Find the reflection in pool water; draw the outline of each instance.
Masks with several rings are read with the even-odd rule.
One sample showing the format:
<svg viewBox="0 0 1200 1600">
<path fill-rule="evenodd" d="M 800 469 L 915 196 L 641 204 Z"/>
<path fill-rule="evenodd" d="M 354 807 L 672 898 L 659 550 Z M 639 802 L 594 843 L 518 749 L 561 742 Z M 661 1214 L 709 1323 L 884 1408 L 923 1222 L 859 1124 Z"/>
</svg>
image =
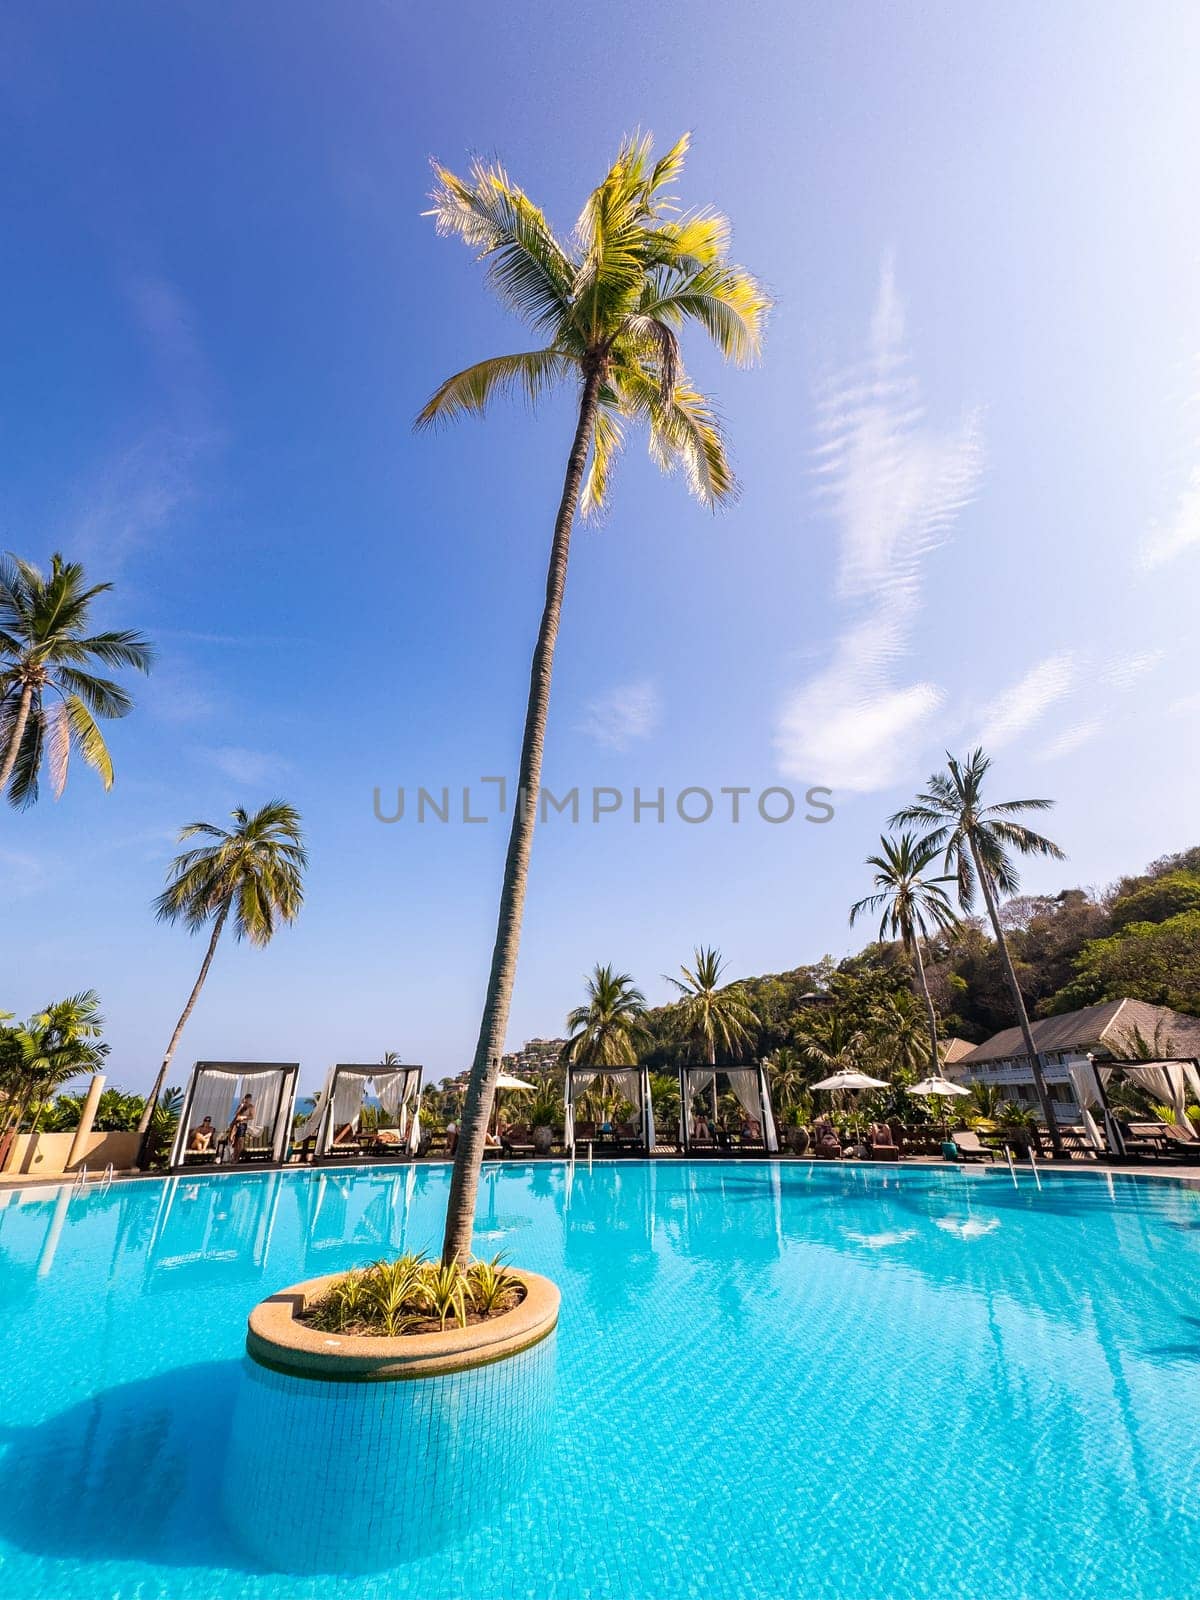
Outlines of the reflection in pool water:
<svg viewBox="0 0 1200 1600">
<path fill-rule="evenodd" d="M 226 1515 L 231 1419 L 245 1401 L 244 1322 L 259 1297 L 291 1282 L 438 1242 L 448 1183 L 445 1168 L 346 1169 L 140 1182 L 74 1198 L 51 1189 L 0 1195 L 0 1546 L 4 1591 L 27 1600 L 90 1600 L 102 1596 L 286 1600 L 541 1596 L 906 1596 L 1126 1594 L 1173 1600 L 1194 1591 L 1200 1540 L 1192 1467 L 1200 1420 L 1200 1195 L 1177 1184 L 1043 1174 L 1043 1188 L 993 1172 L 809 1166 L 798 1162 L 506 1167 L 485 1171 L 477 1245 L 555 1278 L 563 1292 L 554 1388 L 537 1411 L 538 1453 L 495 1429 L 500 1494 L 481 1496 L 464 1522 L 428 1522 L 383 1568 L 357 1548 L 327 1577 L 310 1549 L 281 1577 L 270 1552 L 235 1533 L 291 1474 L 302 1480 L 315 1443 L 310 1429 L 278 1438 L 260 1503 L 246 1486 Z"/>
</svg>

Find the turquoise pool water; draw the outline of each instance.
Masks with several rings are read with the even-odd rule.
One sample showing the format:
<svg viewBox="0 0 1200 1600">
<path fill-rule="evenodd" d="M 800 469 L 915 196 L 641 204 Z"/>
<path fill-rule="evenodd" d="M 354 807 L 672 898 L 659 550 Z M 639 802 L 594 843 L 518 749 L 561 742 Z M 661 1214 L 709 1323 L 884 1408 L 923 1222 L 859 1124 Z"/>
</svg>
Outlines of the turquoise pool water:
<svg viewBox="0 0 1200 1600">
<path fill-rule="evenodd" d="M 743 1163 L 564 1166 L 550 1164 L 485 1170 L 476 1245 L 553 1276 L 564 1293 L 543 1459 L 488 1518 L 441 1548 L 367 1577 L 285 1576 L 255 1568 L 230 1538 L 219 1506 L 229 1427 L 242 1383 L 244 1316 L 264 1293 L 300 1279 L 438 1240 L 449 1174 L 437 1167 L 138 1182 L 75 1198 L 37 1191 L 0 1195 L 0 1592 L 17 1600 L 230 1600 L 337 1596 L 337 1600 L 724 1597 L 1126 1596 L 1179 1600 L 1200 1592 L 1200 1191 L 1173 1184 L 1089 1175 L 1031 1178 L 973 1172 Z"/>
</svg>

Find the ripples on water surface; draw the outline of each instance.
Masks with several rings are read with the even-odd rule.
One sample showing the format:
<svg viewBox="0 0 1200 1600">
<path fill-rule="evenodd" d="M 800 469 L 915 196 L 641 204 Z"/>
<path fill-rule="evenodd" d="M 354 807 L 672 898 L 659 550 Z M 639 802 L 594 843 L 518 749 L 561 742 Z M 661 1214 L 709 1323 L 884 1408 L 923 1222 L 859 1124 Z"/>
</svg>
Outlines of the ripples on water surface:
<svg viewBox="0 0 1200 1600">
<path fill-rule="evenodd" d="M 1092 1175 L 1031 1178 L 978 1172 L 758 1164 L 599 1164 L 591 1171 L 548 1164 L 485 1169 L 475 1248 L 552 1275 L 563 1289 L 555 1397 L 543 1468 L 491 1521 L 437 1552 L 365 1578 L 264 1573 L 238 1554 L 220 1516 L 220 1474 L 239 1383 L 245 1315 L 261 1296 L 290 1282 L 438 1242 L 449 1174 L 441 1167 L 341 1170 L 132 1183 L 70 1199 L 65 1189 L 0 1196 L 0 1589 L 15 1600 L 206 1600 L 571 1597 L 767 1597 L 1136 1596 L 1164 1600 L 1200 1595 L 1200 1192 L 1180 1185 Z"/>
</svg>

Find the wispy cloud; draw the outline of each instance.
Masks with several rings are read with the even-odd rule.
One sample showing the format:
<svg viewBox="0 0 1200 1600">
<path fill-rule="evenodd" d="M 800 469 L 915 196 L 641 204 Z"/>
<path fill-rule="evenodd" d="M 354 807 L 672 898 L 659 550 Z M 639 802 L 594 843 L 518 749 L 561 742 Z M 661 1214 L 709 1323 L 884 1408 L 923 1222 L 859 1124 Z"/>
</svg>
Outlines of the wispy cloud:
<svg viewBox="0 0 1200 1600">
<path fill-rule="evenodd" d="M 1038 760 L 1053 760 L 1073 753 L 1097 737 L 1105 724 L 1098 718 L 1091 718 L 1065 730 L 1038 753 Z"/>
<path fill-rule="evenodd" d="M 1163 649 L 1155 648 L 1110 658 L 1102 669 L 1102 676 L 1105 682 L 1120 692 L 1132 688 L 1137 681 L 1160 665 L 1167 655 Z"/>
<path fill-rule="evenodd" d="M 922 563 L 931 551 L 950 537 L 956 518 L 976 495 L 982 472 L 982 445 L 978 421 L 973 415 L 951 430 L 928 423 L 916 378 L 910 370 L 903 315 L 890 262 L 884 262 L 866 361 L 836 376 L 820 400 L 817 477 L 840 537 L 836 589 L 845 620 L 826 667 L 789 695 L 779 714 L 775 742 L 780 768 L 790 778 L 819 780 L 841 790 L 870 791 L 894 783 L 910 763 L 913 743 L 943 702 L 943 690 L 929 681 L 897 682 L 921 601 Z"/>
<path fill-rule="evenodd" d="M 210 376 L 191 312 L 179 290 L 159 276 L 143 273 L 125 276 L 122 286 L 131 317 L 147 351 L 158 393 L 154 405 L 154 420 L 135 430 L 111 452 L 79 494 L 80 508 L 73 521 L 72 544 L 85 558 L 101 556 L 110 571 L 165 528 L 197 496 L 203 463 L 222 437 L 212 419 Z"/>
<path fill-rule="evenodd" d="M 198 753 L 222 774 L 235 782 L 254 785 L 286 777 L 291 770 L 290 764 L 277 754 L 231 745 L 200 747 Z"/>
<path fill-rule="evenodd" d="M 1018 680 L 994 699 L 976 741 L 990 752 L 1009 744 L 1041 720 L 1050 707 L 1067 696 L 1078 681 L 1078 664 L 1074 653 L 1067 651 L 1049 656 L 1030 669 Z"/>
<path fill-rule="evenodd" d="M 1196 385 L 1184 406 L 1184 451 L 1183 484 L 1166 519 L 1153 523 L 1142 539 L 1139 551 L 1140 565 L 1151 572 L 1175 560 L 1189 550 L 1200 546 L 1200 415 L 1200 385 Z"/>
<path fill-rule="evenodd" d="M 588 703 L 578 729 L 602 746 L 616 750 L 626 750 L 632 743 L 649 738 L 661 722 L 661 700 L 655 685 L 647 679 L 617 686 Z"/>
<path fill-rule="evenodd" d="M 1169 563 L 1191 548 L 1200 545 L 1200 466 L 1193 470 L 1171 515 L 1165 523 L 1153 526 L 1143 540 L 1141 550 L 1142 566 L 1152 570 Z"/>
</svg>

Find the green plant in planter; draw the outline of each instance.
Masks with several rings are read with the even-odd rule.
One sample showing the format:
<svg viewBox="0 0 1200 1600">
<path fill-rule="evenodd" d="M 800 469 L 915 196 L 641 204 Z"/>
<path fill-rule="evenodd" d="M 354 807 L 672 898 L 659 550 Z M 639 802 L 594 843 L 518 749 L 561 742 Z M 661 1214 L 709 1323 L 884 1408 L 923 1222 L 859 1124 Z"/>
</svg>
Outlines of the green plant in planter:
<svg viewBox="0 0 1200 1600">
<path fill-rule="evenodd" d="M 472 1311 L 483 1318 L 503 1313 L 520 1294 L 519 1278 L 504 1269 L 499 1254 L 489 1261 L 473 1260 L 466 1266 L 431 1261 L 422 1253 L 409 1253 L 393 1261 L 380 1260 L 368 1267 L 350 1271 L 337 1279 L 319 1300 L 305 1310 L 303 1319 L 309 1326 L 333 1333 L 364 1333 L 392 1337 L 425 1330 L 430 1320 L 436 1320 L 442 1332 L 451 1319 L 464 1327 Z"/>
<path fill-rule="evenodd" d="M 516 1280 L 503 1268 L 501 1255 L 497 1254 L 489 1260 L 476 1260 L 471 1263 L 466 1274 L 474 1307 L 486 1317 L 497 1309 L 514 1288 Z"/>
<path fill-rule="evenodd" d="M 439 1263 L 427 1267 L 420 1277 L 419 1292 L 425 1306 L 431 1314 L 439 1319 L 440 1327 L 444 1332 L 448 1317 L 453 1316 L 460 1326 L 465 1326 L 467 1319 L 467 1298 L 469 1283 L 467 1274 L 458 1263 Z"/>
<path fill-rule="evenodd" d="M 411 1308 L 412 1301 L 426 1293 L 426 1276 L 429 1269 L 421 1256 L 407 1255 L 392 1262 L 378 1261 L 366 1276 L 366 1293 L 387 1337 L 395 1337 L 416 1321 Z"/>
</svg>

